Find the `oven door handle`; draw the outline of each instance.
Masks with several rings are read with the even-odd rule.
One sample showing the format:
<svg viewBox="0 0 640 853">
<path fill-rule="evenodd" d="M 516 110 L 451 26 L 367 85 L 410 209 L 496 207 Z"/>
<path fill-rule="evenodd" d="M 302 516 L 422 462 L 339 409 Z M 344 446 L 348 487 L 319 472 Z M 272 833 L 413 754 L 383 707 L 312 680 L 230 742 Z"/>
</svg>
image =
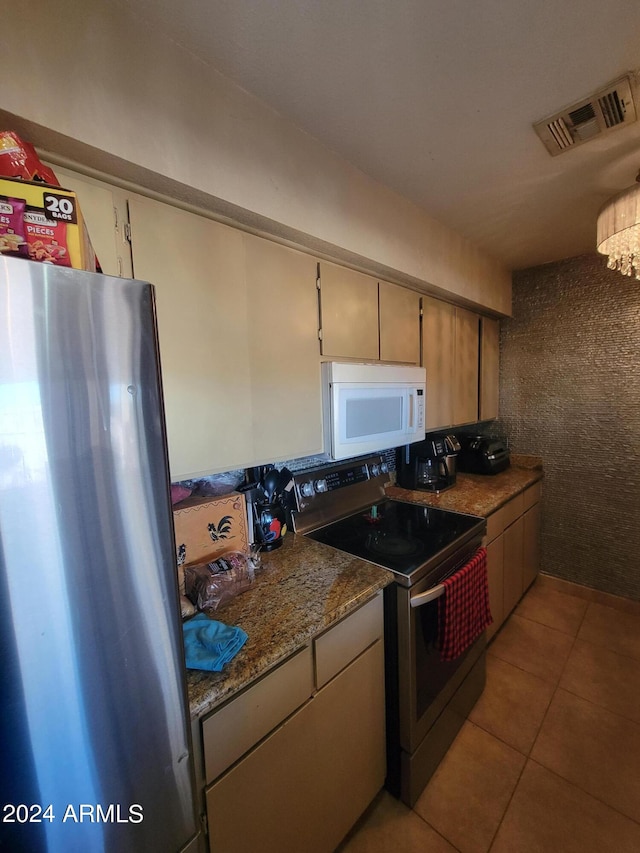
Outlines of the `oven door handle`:
<svg viewBox="0 0 640 853">
<path fill-rule="evenodd" d="M 410 605 L 412 608 L 416 608 L 435 600 L 441 597 L 445 593 L 445 588 L 444 584 L 440 584 L 422 593 L 416 594 L 410 598 Z"/>
</svg>

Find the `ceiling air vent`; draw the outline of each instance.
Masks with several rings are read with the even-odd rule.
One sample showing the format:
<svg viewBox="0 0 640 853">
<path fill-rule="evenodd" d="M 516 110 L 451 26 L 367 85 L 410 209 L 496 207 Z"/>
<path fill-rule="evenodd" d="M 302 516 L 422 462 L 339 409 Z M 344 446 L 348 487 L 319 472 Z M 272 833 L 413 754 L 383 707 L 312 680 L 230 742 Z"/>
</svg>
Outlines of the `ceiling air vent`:
<svg viewBox="0 0 640 853">
<path fill-rule="evenodd" d="M 633 99 L 630 78 L 626 76 L 614 82 L 604 89 L 552 116 L 533 125 L 536 132 L 551 155 L 557 155 L 589 140 L 603 133 L 636 121 L 637 117 Z"/>
</svg>

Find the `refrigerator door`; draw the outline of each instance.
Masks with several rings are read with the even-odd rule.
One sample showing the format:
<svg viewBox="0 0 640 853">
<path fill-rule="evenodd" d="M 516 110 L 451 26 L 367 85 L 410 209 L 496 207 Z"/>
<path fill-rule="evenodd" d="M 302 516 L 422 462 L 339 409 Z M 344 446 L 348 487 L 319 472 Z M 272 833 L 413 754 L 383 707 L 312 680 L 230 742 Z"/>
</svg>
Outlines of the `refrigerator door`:
<svg viewBox="0 0 640 853">
<path fill-rule="evenodd" d="M 0 670 L 2 681 L 2 744 L 0 850 L 61 853 L 176 852 L 197 835 L 181 628 L 152 285 L 0 257 Z"/>
</svg>

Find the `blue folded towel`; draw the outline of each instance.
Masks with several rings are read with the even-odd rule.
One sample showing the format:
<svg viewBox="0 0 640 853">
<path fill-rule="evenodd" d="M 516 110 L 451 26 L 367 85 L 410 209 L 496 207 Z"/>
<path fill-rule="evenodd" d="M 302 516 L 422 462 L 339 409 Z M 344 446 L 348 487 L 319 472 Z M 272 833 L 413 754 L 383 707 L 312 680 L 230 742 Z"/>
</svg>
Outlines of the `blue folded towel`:
<svg viewBox="0 0 640 853">
<path fill-rule="evenodd" d="M 183 624 L 184 642 L 187 668 L 213 671 L 218 672 L 234 657 L 248 639 L 247 634 L 239 627 L 228 626 L 220 622 L 211 619 L 201 612 Z"/>
</svg>

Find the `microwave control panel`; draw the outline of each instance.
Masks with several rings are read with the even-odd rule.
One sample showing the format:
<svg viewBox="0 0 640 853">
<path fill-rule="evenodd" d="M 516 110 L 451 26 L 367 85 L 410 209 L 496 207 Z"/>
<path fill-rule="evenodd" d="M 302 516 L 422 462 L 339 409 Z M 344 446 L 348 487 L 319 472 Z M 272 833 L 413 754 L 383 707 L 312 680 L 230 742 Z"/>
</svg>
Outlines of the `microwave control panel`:
<svg viewBox="0 0 640 853">
<path fill-rule="evenodd" d="M 416 389 L 417 409 L 416 426 L 417 430 L 424 430 L 425 426 L 425 414 L 424 391 L 423 387 Z"/>
</svg>

